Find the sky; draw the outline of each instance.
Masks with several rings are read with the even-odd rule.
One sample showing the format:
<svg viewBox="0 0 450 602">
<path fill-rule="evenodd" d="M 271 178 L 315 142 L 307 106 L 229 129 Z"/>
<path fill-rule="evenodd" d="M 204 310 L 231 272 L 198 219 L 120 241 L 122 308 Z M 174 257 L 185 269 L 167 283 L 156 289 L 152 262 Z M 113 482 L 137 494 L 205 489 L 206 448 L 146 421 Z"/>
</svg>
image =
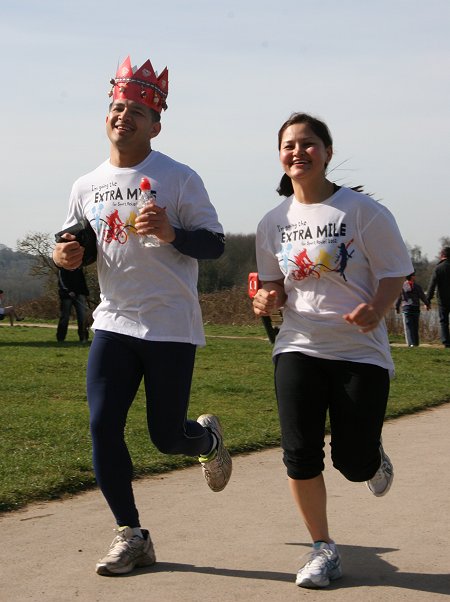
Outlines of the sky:
<svg viewBox="0 0 450 602">
<path fill-rule="evenodd" d="M 293 111 L 308 112 L 326 121 L 334 139 L 334 155 L 328 177 L 340 185 L 361 185 L 391 210 L 409 247 L 419 247 L 428 260 L 436 259 L 442 237 L 450 237 L 449 186 L 447 182 L 450 143 L 450 1 L 446 0 L 294 0 L 222 0 L 109 1 L 99 0 L 2 0 L 0 8 L 0 47 L 3 65 L 0 160 L 0 243 L 16 250 L 17 241 L 34 232 L 54 234 L 64 223 L 72 182 L 108 158 L 109 148 L 105 127 L 111 78 L 127 54 L 138 67 L 149 57 L 155 70 L 169 69 L 168 110 L 162 115 L 162 131 L 151 146 L 190 166 L 202 177 L 226 233 L 254 233 L 262 216 L 282 200 L 275 191 L 282 173 L 277 150 L 277 131 Z"/>
</svg>

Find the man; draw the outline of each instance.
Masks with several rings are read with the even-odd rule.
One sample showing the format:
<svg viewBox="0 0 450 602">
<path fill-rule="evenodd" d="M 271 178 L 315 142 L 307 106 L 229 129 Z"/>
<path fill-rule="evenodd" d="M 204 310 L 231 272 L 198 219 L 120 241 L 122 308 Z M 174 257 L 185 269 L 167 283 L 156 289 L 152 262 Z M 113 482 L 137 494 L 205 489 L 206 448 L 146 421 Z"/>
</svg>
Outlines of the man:
<svg viewBox="0 0 450 602">
<path fill-rule="evenodd" d="M 8 306 L 2 307 L 4 291 L 0 289 L 0 320 L 3 320 L 7 315 L 11 326 L 15 325 L 14 324 L 14 319 L 19 322 L 24 320 L 24 318 L 18 316 L 15 310 L 14 306 Z"/>
<path fill-rule="evenodd" d="M 106 129 L 110 144 L 110 158 L 93 171 L 77 180 L 72 189 L 65 228 L 84 218 L 89 219 L 97 235 L 98 256 L 97 261 L 101 300 L 93 315 L 95 335 L 90 349 L 87 371 L 87 389 L 93 445 L 93 462 L 97 481 L 116 519 L 117 533 L 106 556 L 97 563 L 96 570 L 101 576 L 128 573 L 135 567 L 154 564 L 156 557 L 149 532 L 141 528 L 132 490 L 132 464 L 124 438 L 127 413 L 143 377 L 146 391 L 148 428 L 152 441 L 161 452 L 198 457 L 208 484 L 213 491 L 220 491 L 227 485 L 232 469 L 231 457 L 224 446 L 220 423 L 216 416 L 204 414 L 195 421 L 186 419 L 196 346 L 205 344 L 201 314 L 197 293 L 198 259 L 220 257 L 224 248 L 223 230 L 200 177 L 190 168 L 151 148 L 151 142 L 161 131 L 160 112 L 167 107 L 167 68 L 157 77 L 149 60 L 135 71 L 128 57 L 118 70 L 111 89 L 112 102 L 106 121 Z M 56 244 L 53 257 L 57 266 L 75 270 L 81 265 L 84 251 L 73 235 L 65 234 L 66 242 Z M 149 178 L 156 201 L 137 211 L 136 206 L 142 176 Z M 138 239 L 149 234 L 157 235 L 161 246 L 145 247 Z"/>
<path fill-rule="evenodd" d="M 429 284 L 427 295 L 428 304 L 430 303 L 437 289 L 437 296 L 441 337 L 441 341 L 446 348 L 450 348 L 449 316 L 450 312 L 450 247 L 446 246 L 441 250 L 439 262 L 435 268 Z"/>
<path fill-rule="evenodd" d="M 58 342 L 64 342 L 67 334 L 68 326 L 72 309 L 73 306 L 77 315 L 78 335 L 81 343 L 87 343 L 89 338 L 89 331 L 86 320 L 87 316 L 87 298 L 89 294 L 84 274 L 83 269 L 79 268 L 75 270 L 66 270 L 62 267 L 58 271 L 58 292 L 60 300 L 60 314 L 56 336 Z"/>
</svg>

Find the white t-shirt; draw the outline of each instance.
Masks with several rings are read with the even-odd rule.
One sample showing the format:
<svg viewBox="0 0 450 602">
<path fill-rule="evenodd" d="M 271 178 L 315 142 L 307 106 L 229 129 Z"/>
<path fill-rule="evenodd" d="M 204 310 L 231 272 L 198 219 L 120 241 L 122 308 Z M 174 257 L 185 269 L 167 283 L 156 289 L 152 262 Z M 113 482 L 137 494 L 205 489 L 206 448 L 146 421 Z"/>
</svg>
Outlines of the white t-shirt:
<svg viewBox="0 0 450 602">
<path fill-rule="evenodd" d="M 205 229 L 221 234 L 223 230 L 200 177 L 190 168 L 157 151 L 152 151 L 142 163 L 131 168 L 114 167 L 108 159 L 96 169 L 78 179 L 73 186 L 69 203 L 69 209 L 64 228 L 74 224 L 84 216 L 88 219 L 97 234 L 98 257 L 97 262 L 101 301 L 94 313 L 93 329 L 100 329 L 155 341 L 186 342 L 202 346 L 205 342 L 202 319 L 197 292 L 198 265 L 197 260 L 181 253 L 170 244 L 161 243 L 159 247 L 145 247 L 140 244 L 134 227 L 140 180 L 144 176 L 148 177 L 158 205 L 165 208 L 172 227 L 188 230 Z"/>
<path fill-rule="evenodd" d="M 359 304 L 371 301 L 382 278 L 405 276 L 413 271 L 410 258 L 394 218 L 388 209 L 368 196 L 343 187 L 321 204 L 302 204 L 292 196 L 283 201 L 263 218 L 258 226 L 256 241 L 258 273 L 262 281 L 274 281 L 283 279 L 287 298 L 283 312 L 284 320 L 275 342 L 273 354 L 295 350 L 321 358 L 369 363 L 393 370 L 393 364 L 384 320 L 371 332 L 362 334 L 357 326 L 348 324 L 341 316 L 350 312 Z"/>
</svg>

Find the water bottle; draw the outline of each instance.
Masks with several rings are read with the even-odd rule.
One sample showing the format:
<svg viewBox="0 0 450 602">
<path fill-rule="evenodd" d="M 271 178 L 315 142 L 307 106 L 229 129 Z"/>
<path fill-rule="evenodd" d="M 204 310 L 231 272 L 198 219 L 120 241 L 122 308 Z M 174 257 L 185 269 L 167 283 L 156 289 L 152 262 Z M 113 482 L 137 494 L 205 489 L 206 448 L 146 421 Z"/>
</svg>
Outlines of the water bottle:
<svg viewBox="0 0 450 602">
<path fill-rule="evenodd" d="M 138 200 L 136 207 L 139 210 L 149 203 L 155 203 L 155 198 L 151 191 L 151 185 L 149 179 L 143 176 L 140 183 L 140 192 Z M 160 241 L 157 236 L 149 234 L 151 235 L 145 235 L 139 236 L 139 240 L 142 245 L 146 247 L 156 247 L 160 246 Z"/>
</svg>

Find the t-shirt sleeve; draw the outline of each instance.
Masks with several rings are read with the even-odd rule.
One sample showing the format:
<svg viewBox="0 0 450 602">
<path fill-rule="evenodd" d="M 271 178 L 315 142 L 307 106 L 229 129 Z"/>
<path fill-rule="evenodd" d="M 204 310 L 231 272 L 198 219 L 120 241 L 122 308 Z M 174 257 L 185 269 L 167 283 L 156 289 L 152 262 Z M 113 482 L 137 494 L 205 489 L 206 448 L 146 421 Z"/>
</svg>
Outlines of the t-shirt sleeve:
<svg viewBox="0 0 450 602">
<path fill-rule="evenodd" d="M 395 219 L 390 211 L 380 203 L 374 212 L 371 208 L 361 211 L 360 217 L 361 221 L 360 228 L 363 244 L 365 248 L 367 257 L 375 277 L 379 280 L 383 278 L 406 276 L 414 271 L 410 256 L 402 237 Z"/>
<path fill-rule="evenodd" d="M 67 215 L 62 228 L 63 229 L 67 228 L 76 224 L 84 217 L 81 198 L 78 187 L 78 181 L 73 184 L 70 195 L 69 199 L 69 203 Z"/>
<path fill-rule="evenodd" d="M 284 274 L 281 270 L 271 242 L 267 234 L 267 230 L 264 218 L 258 225 L 256 236 L 256 257 L 258 274 L 261 281 L 276 281 L 284 278 Z"/>
<path fill-rule="evenodd" d="M 200 176 L 192 170 L 189 175 L 183 183 L 180 192 L 177 211 L 180 222 L 181 228 L 188 231 L 192 230 L 203 229 L 218 233 L 223 234 L 223 228 L 218 219 L 217 213 L 211 201 Z"/>
</svg>

